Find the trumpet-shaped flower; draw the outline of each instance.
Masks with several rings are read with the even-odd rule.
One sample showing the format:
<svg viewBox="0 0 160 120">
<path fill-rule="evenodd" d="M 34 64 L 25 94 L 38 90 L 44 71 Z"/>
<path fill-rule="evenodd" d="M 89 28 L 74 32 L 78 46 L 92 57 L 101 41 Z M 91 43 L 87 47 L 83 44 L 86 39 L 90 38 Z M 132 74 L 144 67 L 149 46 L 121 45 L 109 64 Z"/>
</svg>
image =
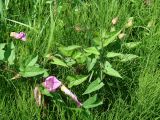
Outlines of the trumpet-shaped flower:
<svg viewBox="0 0 160 120">
<path fill-rule="evenodd" d="M 50 92 L 54 92 L 63 84 L 54 76 L 50 76 L 44 80 L 46 81 L 41 84 Z"/>
<path fill-rule="evenodd" d="M 14 32 L 12 32 L 11 31 L 10 36 L 15 38 L 16 39 L 23 40 L 21 41 L 26 41 L 26 34 L 23 32 L 18 33 Z"/>
<path fill-rule="evenodd" d="M 50 92 L 55 92 L 56 90 L 60 88 L 62 92 L 63 92 L 67 95 L 71 97 L 73 101 L 74 100 L 76 102 L 78 107 L 82 106 L 82 105 L 77 98 L 77 96 L 71 92 L 68 88 L 63 85 L 62 84 L 55 76 L 50 76 L 44 80 L 46 81 L 41 84 Z"/>
</svg>

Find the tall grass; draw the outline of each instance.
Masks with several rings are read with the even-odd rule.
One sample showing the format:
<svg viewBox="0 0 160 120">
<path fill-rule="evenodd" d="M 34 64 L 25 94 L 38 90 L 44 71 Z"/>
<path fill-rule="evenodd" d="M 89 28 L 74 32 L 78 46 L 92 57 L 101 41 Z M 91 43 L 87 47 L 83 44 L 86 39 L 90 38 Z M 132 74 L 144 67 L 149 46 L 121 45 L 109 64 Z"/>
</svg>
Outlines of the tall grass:
<svg viewBox="0 0 160 120">
<path fill-rule="evenodd" d="M 151 119 L 160 119 L 160 74 L 160 50 L 159 46 L 160 42 L 160 25 L 159 21 L 160 9 L 160 4 L 159 0 L 152 1 L 151 5 L 144 4 L 144 1 L 124 0 L 92 0 L 88 1 L 80 0 L 65 0 L 57 1 L 56 5 L 54 1 L 49 4 L 44 0 L 35 0 L 37 1 L 29 0 L 25 1 L 17 0 L 5 0 L 5 2 L 0 0 L 0 12 L 1 16 L 0 27 L 0 42 L 9 42 L 13 40 L 9 37 L 10 31 L 26 31 L 28 42 L 24 43 L 17 41 L 13 41 L 16 45 L 16 52 L 17 58 L 15 66 L 12 66 L 15 71 L 11 73 L 6 72 L 6 67 L 0 62 L 0 110 L 0 119 L 5 120 L 39 119 L 76 120 L 85 120 L 91 119 L 100 120 L 113 119 L 117 120 L 136 119 L 144 120 Z M 104 29 L 110 31 L 111 23 L 112 18 L 116 17 L 117 15 L 119 19 L 116 29 L 120 29 L 126 22 L 129 17 L 134 17 L 134 27 L 127 31 L 127 37 L 123 40 L 128 42 L 135 41 L 141 41 L 142 43 L 138 48 L 128 51 L 121 49 L 123 52 L 136 54 L 140 56 L 139 60 L 123 64 L 119 63 L 114 64 L 115 67 L 120 70 L 125 79 L 121 80 L 112 78 L 107 78 L 105 82 L 106 86 L 101 90 L 99 92 L 104 101 L 103 105 L 97 108 L 92 109 L 90 114 L 84 111 L 74 109 L 57 103 L 50 105 L 47 109 L 39 108 L 36 105 L 33 96 L 33 87 L 38 83 L 33 80 L 20 79 L 12 82 L 10 79 L 18 69 L 17 67 L 27 59 L 38 54 L 40 56 L 39 63 L 46 62 L 43 58 L 45 54 L 51 53 L 55 54 L 57 50 L 56 46 L 59 44 L 68 45 L 75 44 L 85 46 L 91 46 L 93 42 L 93 38 L 96 32 L 99 32 Z M 66 74 L 71 71 L 58 69 L 51 66 L 42 66 L 45 67 L 49 67 L 50 74 L 55 74 L 64 80 Z M 79 93 L 81 93 L 78 88 L 74 88 Z M 146 27 L 150 21 L 151 26 Z M 83 101 L 84 97 L 80 96 L 80 97 Z"/>
</svg>

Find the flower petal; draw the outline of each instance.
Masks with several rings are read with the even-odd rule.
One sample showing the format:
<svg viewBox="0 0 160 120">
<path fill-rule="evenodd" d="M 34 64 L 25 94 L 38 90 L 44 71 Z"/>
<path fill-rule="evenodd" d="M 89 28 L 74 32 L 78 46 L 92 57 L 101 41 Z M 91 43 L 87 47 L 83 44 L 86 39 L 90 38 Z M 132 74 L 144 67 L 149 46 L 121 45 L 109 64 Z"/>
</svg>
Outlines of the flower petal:
<svg viewBox="0 0 160 120">
<path fill-rule="evenodd" d="M 18 33 L 14 32 L 12 32 L 11 31 L 10 36 L 15 38 L 18 39 L 23 40 L 21 41 L 26 41 L 26 34 L 23 32 Z"/>
<path fill-rule="evenodd" d="M 54 76 L 50 76 L 47 78 L 46 79 L 43 85 L 49 92 L 54 92 L 60 87 L 62 83 Z"/>
</svg>

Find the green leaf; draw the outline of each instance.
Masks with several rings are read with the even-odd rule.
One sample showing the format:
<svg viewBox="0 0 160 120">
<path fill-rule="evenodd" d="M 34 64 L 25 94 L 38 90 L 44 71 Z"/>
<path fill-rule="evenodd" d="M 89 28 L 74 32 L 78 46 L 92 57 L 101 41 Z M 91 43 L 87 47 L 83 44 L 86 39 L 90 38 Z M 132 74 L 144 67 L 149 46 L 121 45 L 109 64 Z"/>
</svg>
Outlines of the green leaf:
<svg viewBox="0 0 160 120">
<path fill-rule="evenodd" d="M 84 82 L 86 80 L 87 80 L 88 76 L 82 76 L 82 75 L 75 76 L 75 78 L 73 76 L 72 79 L 70 79 L 70 84 L 68 85 L 70 89 L 71 87 L 76 86 Z M 71 77 L 70 77 L 71 78 Z M 69 79 L 69 78 L 68 78 Z"/>
<path fill-rule="evenodd" d="M 81 48 L 81 46 L 76 45 L 72 45 L 64 48 L 66 49 L 64 50 L 70 51 Z"/>
<path fill-rule="evenodd" d="M 89 57 L 87 64 L 88 71 L 91 71 L 95 65 L 97 61 L 97 59 L 96 58 L 90 59 Z"/>
<path fill-rule="evenodd" d="M 100 55 L 99 51 L 94 47 L 90 47 L 83 50 L 89 54 L 89 55 L 93 54 L 98 55 Z"/>
<path fill-rule="evenodd" d="M 20 64 L 19 71 L 24 71 L 25 69 L 24 65 L 22 64 Z"/>
<path fill-rule="evenodd" d="M 83 107 L 87 109 L 96 107 L 103 104 L 103 102 L 102 101 L 95 103 L 97 99 L 97 94 L 95 95 L 92 97 L 91 97 L 88 99 L 83 103 Z"/>
<path fill-rule="evenodd" d="M 25 68 L 24 71 L 20 71 L 20 75 L 24 77 L 31 77 L 43 74 L 43 72 L 44 74 L 46 70 L 42 68 L 40 68 L 36 66 L 29 66 Z"/>
<path fill-rule="evenodd" d="M 77 59 L 81 57 L 82 53 L 78 51 L 74 52 L 74 54 L 72 56 L 73 59 Z"/>
<path fill-rule="evenodd" d="M 0 60 L 3 60 L 5 58 L 4 55 L 5 51 L 4 50 L 0 50 Z"/>
<path fill-rule="evenodd" d="M 137 55 L 129 54 L 123 54 L 125 55 L 121 56 L 121 62 L 125 62 L 130 61 L 136 58 L 138 58 L 138 56 Z"/>
<path fill-rule="evenodd" d="M 9 65 L 13 65 L 14 64 L 15 56 L 15 49 L 11 50 L 11 52 L 9 58 L 8 56 L 8 61 Z"/>
<path fill-rule="evenodd" d="M 71 45 L 73 46 L 63 47 L 65 46 L 61 47 L 58 48 L 62 55 L 63 54 L 65 56 L 71 56 L 74 50 L 79 49 L 77 48 L 81 48 L 81 46 L 75 45 Z"/>
<path fill-rule="evenodd" d="M 58 48 L 61 54 L 65 56 L 71 56 L 73 51 L 68 51 L 63 48 L 64 47 L 60 47 Z"/>
<path fill-rule="evenodd" d="M 104 86 L 104 83 L 102 82 L 101 81 L 99 78 L 98 79 L 94 81 L 91 83 L 83 94 L 83 95 L 88 94 L 100 89 Z"/>
<path fill-rule="evenodd" d="M 49 76 L 49 74 L 46 69 L 44 72 L 43 78 L 44 76 L 45 78 Z"/>
<path fill-rule="evenodd" d="M 13 49 L 15 48 L 14 43 L 12 41 L 10 44 L 10 48 Z"/>
<path fill-rule="evenodd" d="M 76 80 L 76 77 L 74 76 L 67 76 L 66 80 L 67 80 L 71 82 Z"/>
<path fill-rule="evenodd" d="M 53 64 L 65 67 L 68 67 L 66 63 L 59 59 L 55 57 L 53 58 L 54 62 L 50 62 Z"/>
<path fill-rule="evenodd" d="M 132 60 L 136 58 L 138 58 L 138 56 L 137 55 L 129 54 L 124 54 L 111 52 L 108 52 L 107 55 L 108 59 L 109 58 L 119 57 L 121 62 L 124 62 Z"/>
<path fill-rule="evenodd" d="M 95 44 L 96 45 L 101 46 L 102 42 L 100 38 L 101 37 L 95 37 L 93 40 Z"/>
<path fill-rule="evenodd" d="M 4 53 L 4 59 L 6 62 L 7 60 L 9 64 L 12 65 L 14 63 L 15 55 L 15 47 L 13 43 L 14 42 L 12 42 L 8 44 Z M 2 49 L 4 47 L 4 43 L 1 47 Z"/>
<path fill-rule="evenodd" d="M 54 97 L 52 95 L 47 89 L 43 88 L 43 90 L 41 87 L 40 92 L 44 95 L 45 95 L 49 97 Z"/>
<path fill-rule="evenodd" d="M 84 108 L 89 109 L 89 108 L 93 108 L 103 104 L 103 102 L 101 100 L 100 102 L 93 104 L 84 106 Z"/>
<path fill-rule="evenodd" d="M 38 55 L 30 61 L 27 66 L 34 66 L 36 63 L 38 59 Z"/>
<path fill-rule="evenodd" d="M 128 42 L 130 43 L 125 43 L 121 45 L 124 46 L 129 49 L 135 48 L 136 47 L 142 43 L 140 42 Z"/>
<path fill-rule="evenodd" d="M 97 98 L 97 94 L 95 94 L 95 95 L 87 99 L 83 104 L 84 107 L 92 104 L 96 102 Z"/>
<path fill-rule="evenodd" d="M 104 71 L 105 73 L 111 76 L 122 78 L 118 71 L 115 70 L 111 67 L 106 67 Z"/>
<path fill-rule="evenodd" d="M 112 67 L 112 66 L 107 60 L 104 65 L 105 70 L 107 67 Z"/>
<path fill-rule="evenodd" d="M 86 59 L 87 59 L 87 55 L 86 54 L 82 54 L 79 58 L 76 59 L 77 63 L 81 64 L 85 63 Z"/>
<path fill-rule="evenodd" d="M 0 11 L 1 19 L 3 19 L 4 18 L 3 13 L 4 11 L 3 6 L 3 2 L 2 1 L 4 0 L 0 0 Z"/>
<path fill-rule="evenodd" d="M 112 52 L 108 52 L 107 55 L 108 58 L 119 57 L 123 55 L 124 54 Z"/>
<path fill-rule="evenodd" d="M 0 50 L 4 49 L 4 48 L 6 44 L 7 43 L 1 43 L 0 46 Z"/>
<path fill-rule="evenodd" d="M 65 61 L 67 65 L 67 66 L 71 66 L 75 64 L 76 62 L 74 59 L 70 58 L 66 58 Z"/>
<path fill-rule="evenodd" d="M 120 34 L 121 30 L 119 31 L 116 33 L 115 33 L 110 37 L 104 40 L 103 45 L 103 47 L 105 47 L 116 40 L 117 36 Z"/>
</svg>

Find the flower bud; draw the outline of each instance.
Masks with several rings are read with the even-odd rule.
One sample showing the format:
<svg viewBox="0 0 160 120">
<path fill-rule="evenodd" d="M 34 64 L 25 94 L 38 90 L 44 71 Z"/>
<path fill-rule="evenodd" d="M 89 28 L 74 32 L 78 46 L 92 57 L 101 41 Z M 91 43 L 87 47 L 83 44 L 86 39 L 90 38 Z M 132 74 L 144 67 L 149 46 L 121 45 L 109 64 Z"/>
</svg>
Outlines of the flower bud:
<svg viewBox="0 0 160 120">
<path fill-rule="evenodd" d="M 125 33 L 120 33 L 118 36 L 118 37 L 121 41 L 126 35 Z"/>
<path fill-rule="evenodd" d="M 152 19 L 150 22 L 149 20 L 147 27 L 150 28 L 154 26 L 155 24 L 155 23 Z"/>
<path fill-rule="evenodd" d="M 113 25 L 117 24 L 118 20 L 118 17 L 116 17 L 112 19 L 112 23 Z"/>
<path fill-rule="evenodd" d="M 131 27 L 132 25 L 133 27 L 133 17 L 131 17 L 130 19 L 129 17 L 127 24 L 124 26 L 127 28 Z"/>
</svg>

